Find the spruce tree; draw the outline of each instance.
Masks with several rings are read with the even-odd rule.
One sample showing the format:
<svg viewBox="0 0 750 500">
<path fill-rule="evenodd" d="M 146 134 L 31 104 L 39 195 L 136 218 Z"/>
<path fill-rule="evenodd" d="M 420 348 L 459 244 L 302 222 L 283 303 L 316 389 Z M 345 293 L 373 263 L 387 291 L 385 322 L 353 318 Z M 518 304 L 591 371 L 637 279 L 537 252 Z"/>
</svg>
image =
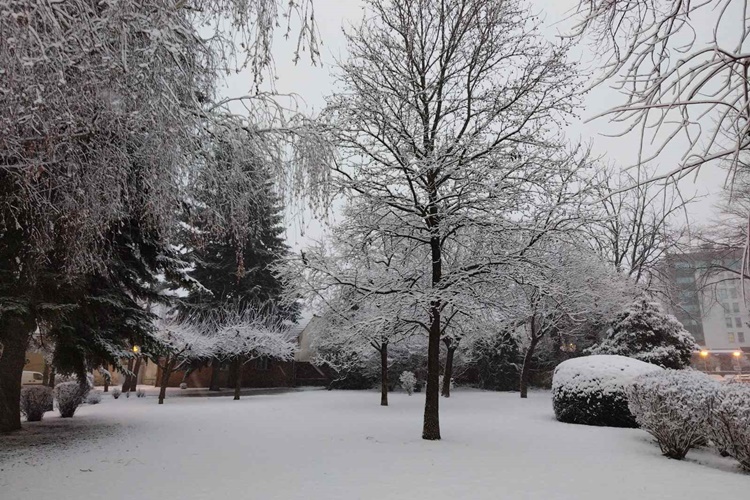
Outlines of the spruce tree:
<svg viewBox="0 0 750 500">
<path fill-rule="evenodd" d="M 605 338 L 600 344 L 587 350 L 586 354 L 597 354 L 618 355 L 630 357 L 670 369 L 683 369 L 690 365 L 691 355 L 698 347 L 692 336 L 674 316 L 665 313 L 660 304 L 647 298 L 640 298 L 630 305 L 628 309 L 617 315 L 610 324 Z"/>
</svg>

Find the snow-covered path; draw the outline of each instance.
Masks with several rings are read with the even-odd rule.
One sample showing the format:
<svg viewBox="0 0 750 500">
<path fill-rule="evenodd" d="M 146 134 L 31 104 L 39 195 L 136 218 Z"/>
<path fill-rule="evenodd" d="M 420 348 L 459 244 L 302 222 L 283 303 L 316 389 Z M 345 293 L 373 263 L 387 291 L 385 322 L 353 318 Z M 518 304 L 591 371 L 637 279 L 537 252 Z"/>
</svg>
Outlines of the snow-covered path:
<svg viewBox="0 0 750 500">
<path fill-rule="evenodd" d="M 391 407 L 380 407 L 377 392 L 307 391 L 282 394 L 250 396 L 236 403 L 229 398 L 171 398 L 161 407 L 154 398 L 114 400 L 106 396 L 100 405 L 83 407 L 73 419 L 63 420 L 49 413 L 41 424 L 26 424 L 25 432 L 0 438 L 0 496 L 1 500 L 44 499 L 316 499 L 510 499 L 578 500 L 747 498 L 750 493 L 750 475 L 738 472 L 732 462 L 706 450 L 692 451 L 684 463 L 665 459 L 644 431 L 567 425 L 554 421 L 549 393 L 534 391 L 526 401 L 513 394 L 458 390 L 449 400 L 441 399 L 441 425 L 444 439 L 438 443 L 420 440 L 423 397 L 391 394 Z"/>
</svg>

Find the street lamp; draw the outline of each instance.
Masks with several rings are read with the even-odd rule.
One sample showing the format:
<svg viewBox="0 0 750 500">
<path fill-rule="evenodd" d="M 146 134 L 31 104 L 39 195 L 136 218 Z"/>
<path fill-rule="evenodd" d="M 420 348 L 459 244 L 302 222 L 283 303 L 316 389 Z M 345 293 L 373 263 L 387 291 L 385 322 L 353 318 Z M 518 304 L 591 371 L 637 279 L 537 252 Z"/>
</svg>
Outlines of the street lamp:
<svg viewBox="0 0 750 500">
<path fill-rule="evenodd" d="M 708 367 L 707 360 L 709 353 L 709 351 L 704 349 L 705 350 L 701 350 L 699 354 L 702 359 L 703 357 L 704 363 L 704 370 L 707 374 L 708 372 Z"/>
<path fill-rule="evenodd" d="M 132 351 L 136 354 L 140 353 L 140 347 L 138 345 L 134 345 L 132 348 Z"/>
<path fill-rule="evenodd" d="M 737 371 L 738 371 L 740 375 L 742 372 L 741 359 L 740 359 L 743 354 L 742 351 L 736 350 L 737 351 L 733 351 L 732 355 L 736 361 L 737 367 Z"/>
</svg>

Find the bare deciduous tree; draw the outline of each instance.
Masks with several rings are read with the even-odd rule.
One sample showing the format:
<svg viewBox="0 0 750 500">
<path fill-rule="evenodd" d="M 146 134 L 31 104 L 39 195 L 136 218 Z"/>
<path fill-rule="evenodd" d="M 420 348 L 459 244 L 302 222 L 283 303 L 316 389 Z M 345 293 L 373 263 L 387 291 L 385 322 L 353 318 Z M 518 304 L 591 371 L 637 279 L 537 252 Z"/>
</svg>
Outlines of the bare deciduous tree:
<svg viewBox="0 0 750 500">
<path fill-rule="evenodd" d="M 347 35 L 350 57 L 341 67 L 342 92 L 332 97 L 327 108 L 341 153 L 332 183 L 356 200 L 351 212 L 360 230 L 349 235 L 366 251 L 369 238 L 392 237 L 411 266 L 380 274 L 372 284 L 358 279 L 353 270 L 326 267 L 332 286 L 355 286 L 369 294 L 399 294 L 405 303 L 416 303 L 424 315 L 415 320 L 428 335 L 428 368 L 423 439 L 439 439 L 439 354 L 441 340 L 455 317 L 476 310 L 485 302 L 473 286 L 492 277 L 498 268 L 520 257 L 523 248 L 578 219 L 571 206 L 581 201 L 570 193 L 577 163 L 562 152 L 554 129 L 572 109 L 571 94 L 576 72 L 565 60 L 566 46 L 550 45 L 536 33 L 537 23 L 519 1 L 487 2 L 476 0 L 368 0 L 365 21 Z M 535 218 L 538 208 L 544 206 L 547 217 Z"/>
</svg>

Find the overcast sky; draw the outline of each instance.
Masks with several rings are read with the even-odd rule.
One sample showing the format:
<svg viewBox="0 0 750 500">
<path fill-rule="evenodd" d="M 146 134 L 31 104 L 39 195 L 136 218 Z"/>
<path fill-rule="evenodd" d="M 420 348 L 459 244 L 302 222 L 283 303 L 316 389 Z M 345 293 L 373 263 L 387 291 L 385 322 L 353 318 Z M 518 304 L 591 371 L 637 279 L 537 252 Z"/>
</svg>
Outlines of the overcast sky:
<svg viewBox="0 0 750 500">
<path fill-rule="evenodd" d="M 292 61 L 296 40 L 286 40 L 279 35 L 274 42 L 274 52 L 276 75 L 275 87 L 278 92 L 297 94 L 303 107 L 312 114 L 323 107 L 326 96 L 334 91 L 333 73 L 336 61 L 346 58 L 346 46 L 341 28 L 359 22 L 363 16 L 363 6 L 360 0 L 314 0 L 316 17 L 323 45 L 321 49 L 321 64 L 312 67 L 306 52 L 296 66 Z M 605 117 L 585 123 L 585 121 L 622 102 L 622 97 L 608 85 L 604 84 L 594 89 L 585 96 L 580 120 L 572 123 L 566 133 L 570 141 L 592 142 L 594 152 L 605 157 L 607 161 L 624 167 L 636 164 L 639 141 L 635 133 L 622 137 L 606 137 L 620 132 L 622 125 L 611 124 Z M 713 205 L 724 180 L 723 174 L 715 169 L 704 168 L 696 180 L 683 181 L 681 188 L 687 196 L 696 193 L 705 197 L 690 209 L 691 224 L 707 222 L 714 215 Z M 569 16 L 578 0 L 531 0 L 532 8 L 544 19 L 546 35 L 551 37 L 563 32 L 570 26 Z M 286 234 L 292 247 L 304 246 L 312 238 L 318 238 L 322 233 L 319 222 L 309 219 L 304 229 L 295 222 Z M 676 166 L 683 151 L 678 143 L 665 149 L 655 166 L 662 171 L 671 170 Z M 228 81 L 226 91 L 227 95 L 239 95 L 247 93 L 251 76 L 239 73 Z M 584 43 L 577 47 L 572 56 L 581 62 L 583 67 L 595 71 L 598 62 Z"/>
</svg>

